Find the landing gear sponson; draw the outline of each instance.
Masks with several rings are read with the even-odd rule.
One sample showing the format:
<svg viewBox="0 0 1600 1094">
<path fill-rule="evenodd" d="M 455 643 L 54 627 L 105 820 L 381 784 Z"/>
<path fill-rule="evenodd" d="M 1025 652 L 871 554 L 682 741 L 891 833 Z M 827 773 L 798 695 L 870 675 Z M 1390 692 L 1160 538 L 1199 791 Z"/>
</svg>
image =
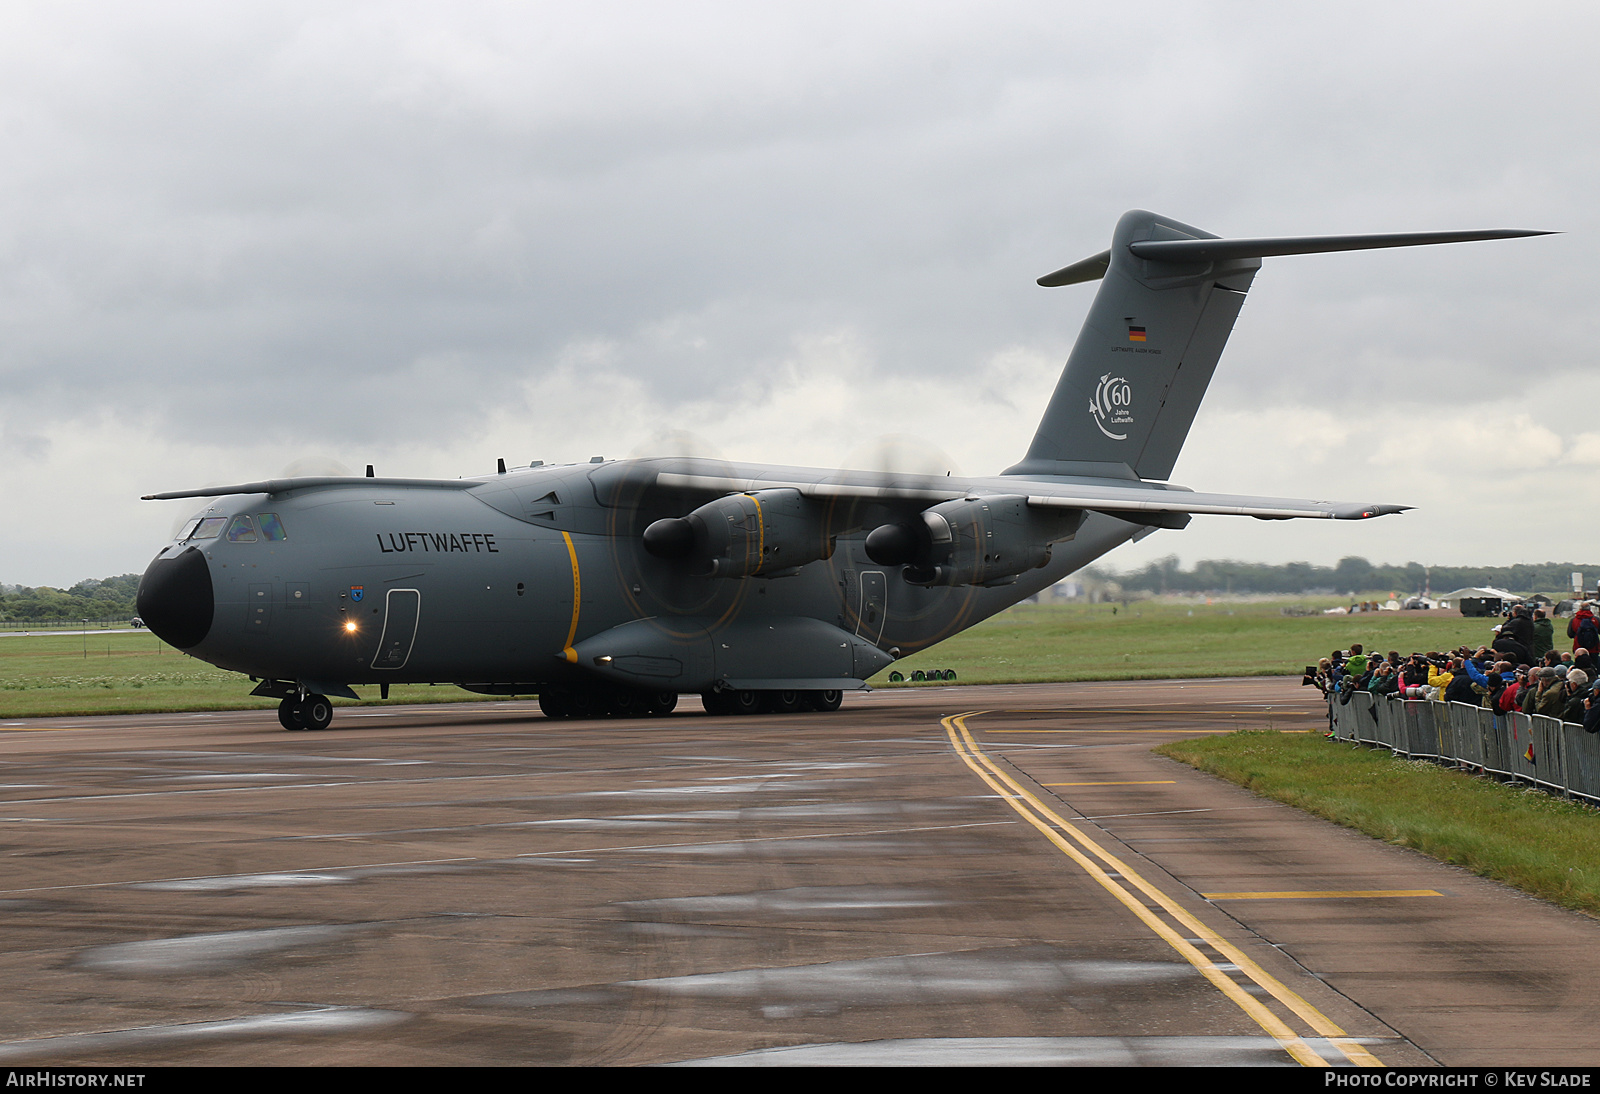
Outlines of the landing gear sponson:
<svg viewBox="0 0 1600 1094">
<path fill-rule="evenodd" d="M 537 696 L 541 710 L 550 719 L 574 719 L 663 716 L 676 709 L 679 693 L 617 686 L 602 686 L 589 688 L 547 688 Z M 703 708 L 712 715 L 746 715 L 836 711 L 842 706 L 842 690 L 727 690 L 704 692 L 701 696 Z M 295 690 L 282 697 L 278 709 L 278 720 L 287 731 L 327 730 L 334 716 L 331 702 L 326 695 Z M 269 681 L 259 686 L 254 694 L 279 694 L 295 685 Z M 473 686 L 470 690 L 489 691 L 486 687 Z"/>
<path fill-rule="evenodd" d="M 678 693 L 619 687 L 587 689 L 547 689 L 539 694 L 540 708 L 549 719 L 658 716 L 672 713 L 678 701 Z M 824 712 L 840 709 L 843 692 L 838 690 L 729 690 L 704 692 L 701 697 L 704 710 L 714 715 L 773 713 Z"/>
</svg>

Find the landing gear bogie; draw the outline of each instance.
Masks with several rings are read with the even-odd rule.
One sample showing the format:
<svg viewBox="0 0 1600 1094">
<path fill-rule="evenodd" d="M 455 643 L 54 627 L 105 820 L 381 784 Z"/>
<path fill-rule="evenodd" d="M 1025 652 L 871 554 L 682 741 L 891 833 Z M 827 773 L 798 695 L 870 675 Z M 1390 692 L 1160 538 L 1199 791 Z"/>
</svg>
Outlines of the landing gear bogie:
<svg viewBox="0 0 1600 1094">
<path fill-rule="evenodd" d="M 804 693 L 798 690 L 775 690 L 762 693 L 761 709 L 767 712 L 784 714 L 800 712 L 806 708 Z"/>
<path fill-rule="evenodd" d="M 843 691 L 834 689 L 824 690 L 766 690 L 758 691 L 726 689 L 702 693 L 702 703 L 707 713 L 714 715 L 746 715 L 760 713 L 783 714 L 805 712 L 830 712 L 838 710 L 842 704 Z"/>
<path fill-rule="evenodd" d="M 810 710 L 818 712 L 832 712 L 838 710 L 842 704 L 843 690 L 831 689 L 808 691 L 804 693 L 804 701 Z"/>
</svg>

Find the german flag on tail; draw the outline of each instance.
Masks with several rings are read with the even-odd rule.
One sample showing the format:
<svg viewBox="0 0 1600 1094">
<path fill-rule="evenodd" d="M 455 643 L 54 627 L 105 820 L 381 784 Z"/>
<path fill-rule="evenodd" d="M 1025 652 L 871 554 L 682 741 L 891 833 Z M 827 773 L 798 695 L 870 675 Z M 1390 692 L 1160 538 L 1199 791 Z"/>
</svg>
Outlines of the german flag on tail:
<svg viewBox="0 0 1600 1094">
<path fill-rule="evenodd" d="M 1128 338 L 1130 342 L 1144 342 L 1147 340 L 1146 335 L 1146 328 L 1143 326 L 1138 326 L 1128 325 Z"/>
</svg>

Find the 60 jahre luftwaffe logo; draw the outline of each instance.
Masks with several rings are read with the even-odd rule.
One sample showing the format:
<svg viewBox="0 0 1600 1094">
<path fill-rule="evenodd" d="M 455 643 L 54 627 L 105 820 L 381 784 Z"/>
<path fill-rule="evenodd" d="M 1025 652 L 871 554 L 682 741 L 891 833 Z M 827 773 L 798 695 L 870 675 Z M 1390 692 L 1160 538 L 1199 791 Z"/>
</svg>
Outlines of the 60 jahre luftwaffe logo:
<svg viewBox="0 0 1600 1094">
<path fill-rule="evenodd" d="M 1107 426 L 1130 426 L 1133 422 L 1131 407 L 1131 388 L 1124 377 L 1107 374 L 1101 377 L 1089 408 L 1096 425 L 1104 435 L 1111 439 L 1127 440 L 1127 432 L 1115 432 Z"/>
</svg>

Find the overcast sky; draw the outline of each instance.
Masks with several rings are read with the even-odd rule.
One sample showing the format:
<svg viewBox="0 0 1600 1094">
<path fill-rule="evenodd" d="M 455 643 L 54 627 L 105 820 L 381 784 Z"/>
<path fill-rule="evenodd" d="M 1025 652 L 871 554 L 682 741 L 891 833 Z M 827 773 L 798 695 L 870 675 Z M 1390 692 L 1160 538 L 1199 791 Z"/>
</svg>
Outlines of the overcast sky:
<svg viewBox="0 0 1600 1094">
<path fill-rule="evenodd" d="M 677 429 L 729 459 L 839 466 L 889 433 L 921 437 L 967 474 L 992 474 L 1022 457 L 1095 287 L 1037 288 L 1037 276 L 1102 249 L 1123 210 L 1147 207 L 1225 236 L 1519 227 L 1566 233 L 1530 240 L 1265 260 L 1173 479 L 1200 490 L 1410 503 L 1419 511 L 1365 523 L 1201 518 L 1107 557 L 1119 569 L 1156 557 L 1487 564 L 1600 560 L 1600 375 L 1596 363 L 1600 8 L 1590 4 L 771 3 L 179 4 L 9 3 L 0 14 L 0 582 L 58 585 L 142 568 L 192 504 L 139 502 L 142 493 L 269 477 L 306 458 L 399 475 L 454 477 L 510 464 L 662 450 Z"/>
</svg>

